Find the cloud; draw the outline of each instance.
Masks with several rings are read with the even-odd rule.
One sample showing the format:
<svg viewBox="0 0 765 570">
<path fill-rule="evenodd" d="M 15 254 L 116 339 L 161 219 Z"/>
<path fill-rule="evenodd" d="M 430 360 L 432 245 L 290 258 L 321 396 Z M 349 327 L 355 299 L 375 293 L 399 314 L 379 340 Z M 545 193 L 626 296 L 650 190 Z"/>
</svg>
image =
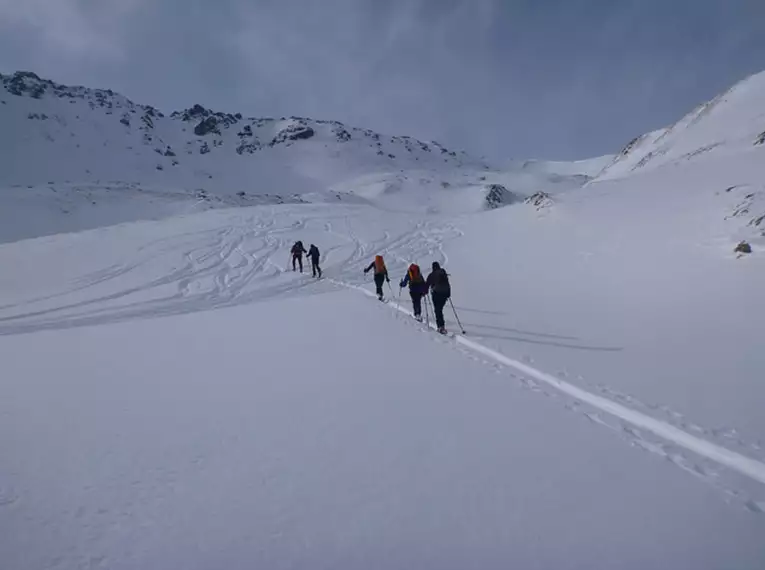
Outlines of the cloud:
<svg viewBox="0 0 765 570">
<path fill-rule="evenodd" d="M 140 0 L 102 0 L 98 2 L 79 0 L 0 0 L 0 30 L 24 34 L 35 40 L 32 47 L 43 54 L 54 54 L 58 57 L 64 57 L 115 60 L 127 56 L 121 44 L 122 34 L 121 20 L 140 5 Z"/>
<path fill-rule="evenodd" d="M 676 119 L 692 107 L 765 65 L 765 4 L 759 0 L 621 0 L 385 0 L 0 0 L 0 66 L 5 70 L 28 68 L 58 80 L 114 88 L 137 100 L 172 110 L 195 102 L 250 115 L 302 115 L 336 119 L 382 131 L 438 139 L 452 146 L 491 156 L 575 158 L 618 150 L 627 139 Z"/>
</svg>

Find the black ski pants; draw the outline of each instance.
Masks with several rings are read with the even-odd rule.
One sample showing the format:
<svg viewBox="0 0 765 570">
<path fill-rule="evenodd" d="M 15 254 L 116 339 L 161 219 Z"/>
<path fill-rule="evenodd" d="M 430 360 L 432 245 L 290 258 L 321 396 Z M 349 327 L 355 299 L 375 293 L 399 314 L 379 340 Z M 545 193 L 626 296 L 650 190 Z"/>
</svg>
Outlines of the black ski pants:
<svg viewBox="0 0 765 570">
<path fill-rule="evenodd" d="M 382 298 L 384 294 L 383 291 L 383 286 L 385 279 L 385 274 L 380 273 L 374 275 L 374 280 L 376 288 L 376 293 L 378 297 Z"/>
<path fill-rule="evenodd" d="M 317 277 L 317 273 L 320 278 L 322 274 L 322 271 L 319 265 L 319 259 L 320 258 L 311 256 L 310 258 L 313 277 Z"/>
<path fill-rule="evenodd" d="M 449 298 L 449 295 L 441 293 L 433 292 L 432 295 L 433 306 L 436 319 L 436 323 L 437 327 L 441 328 L 445 327 L 445 322 L 443 312 L 443 310 Z"/>
<path fill-rule="evenodd" d="M 303 270 L 303 265 L 302 254 L 293 254 L 292 261 L 292 263 L 293 271 L 297 270 L 296 269 L 296 263 L 300 264 L 299 265 L 300 271 L 302 274 Z"/>
<path fill-rule="evenodd" d="M 415 291 L 410 290 L 410 296 L 412 300 L 413 310 L 414 316 L 420 316 L 422 312 L 422 298 L 423 296 L 421 292 Z"/>
</svg>

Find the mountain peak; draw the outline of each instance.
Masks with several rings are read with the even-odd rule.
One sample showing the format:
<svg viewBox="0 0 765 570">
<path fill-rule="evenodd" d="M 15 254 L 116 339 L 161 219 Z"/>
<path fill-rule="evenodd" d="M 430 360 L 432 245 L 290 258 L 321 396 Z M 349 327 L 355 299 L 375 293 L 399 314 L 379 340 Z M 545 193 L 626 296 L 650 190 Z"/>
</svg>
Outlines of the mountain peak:
<svg viewBox="0 0 765 570">
<path fill-rule="evenodd" d="M 617 154 L 612 163 L 605 168 L 600 178 L 618 178 L 672 164 L 677 164 L 705 157 L 738 153 L 760 145 L 765 141 L 765 111 L 762 107 L 762 102 L 765 98 L 765 72 L 760 72 L 741 81 L 725 92 L 698 106 L 673 124 L 634 138 Z"/>
<path fill-rule="evenodd" d="M 340 121 L 302 117 L 256 118 L 213 110 L 199 103 L 167 115 L 152 106 L 139 104 L 111 90 L 62 85 L 23 70 L 10 75 L 0 75 L 0 119 L 4 126 L 0 146 L 9 149 L 0 156 L 0 184 L 41 184 L 51 182 L 97 183 L 107 180 L 195 190 L 202 187 L 218 195 L 230 196 L 242 193 L 280 195 L 325 194 L 359 176 L 378 173 L 384 176 L 415 170 L 431 173 L 426 176 L 450 179 L 472 171 L 489 169 L 483 161 L 431 141 L 422 141 L 409 136 L 386 135 L 367 129 L 348 126 Z"/>
</svg>

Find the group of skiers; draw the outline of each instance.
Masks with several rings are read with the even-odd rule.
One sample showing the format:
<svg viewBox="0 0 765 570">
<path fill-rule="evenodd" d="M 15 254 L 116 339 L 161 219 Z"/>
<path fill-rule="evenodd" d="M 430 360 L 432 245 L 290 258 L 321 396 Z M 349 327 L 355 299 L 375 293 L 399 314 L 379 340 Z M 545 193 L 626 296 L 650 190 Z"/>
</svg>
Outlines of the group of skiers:
<svg viewBox="0 0 765 570">
<path fill-rule="evenodd" d="M 409 267 L 406 273 L 399 283 L 401 289 L 408 287 L 413 306 L 414 316 L 418 321 L 422 321 L 422 299 L 430 292 L 438 330 L 441 334 L 446 334 L 445 321 L 443 311 L 445 306 L 451 295 L 451 289 L 447 272 L 442 267 L 435 260 L 432 264 L 432 272 L 424 279 L 418 265 L 413 263 Z M 382 256 L 378 254 L 372 263 L 364 269 L 364 274 L 374 269 L 374 279 L 378 299 L 384 300 L 383 285 L 386 281 L 390 283 L 389 275 Z"/>
<path fill-rule="evenodd" d="M 297 271 L 297 264 L 302 274 L 303 270 L 303 254 L 306 254 L 311 262 L 312 274 L 314 278 L 321 278 L 322 274 L 322 271 L 319 265 L 320 257 L 320 252 L 316 245 L 311 244 L 308 251 L 306 251 L 302 242 L 303 241 L 297 241 L 293 246 L 291 250 L 293 271 Z"/>
<path fill-rule="evenodd" d="M 436 260 L 432 264 L 432 272 L 424 279 L 418 265 L 413 263 L 409 266 L 405 275 L 399 283 L 400 290 L 408 286 L 413 308 L 414 316 L 418 321 L 422 321 L 422 299 L 430 292 L 438 330 L 441 334 L 446 334 L 445 321 L 443 313 L 444 308 L 451 295 L 451 289 L 447 273 Z M 303 255 L 306 254 L 311 262 L 312 276 L 321 279 L 322 271 L 319 265 L 320 255 L 318 247 L 312 243 L 306 252 L 302 241 L 296 241 L 291 250 L 293 272 L 299 268 L 303 273 Z M 383 284 L 391 282 L 382 255 L 377 255 L 372 263 L 364 269 L 364 273 L 374 270 L 374 280 L 377 295 L 379 300 L 384 301 Z"/>
</svg>

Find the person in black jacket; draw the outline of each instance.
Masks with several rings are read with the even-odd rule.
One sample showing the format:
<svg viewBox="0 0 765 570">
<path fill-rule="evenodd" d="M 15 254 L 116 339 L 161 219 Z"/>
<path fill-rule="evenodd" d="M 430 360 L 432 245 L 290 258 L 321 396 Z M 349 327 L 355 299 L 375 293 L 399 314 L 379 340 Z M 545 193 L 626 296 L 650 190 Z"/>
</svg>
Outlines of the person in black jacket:
<svg viewBox="0 0 765 570">
<path fill-rule="evenodd" d="M 302 257 L 304 253 L 308 253 L 305 249 L 303 245 L 302 241 L 297 241 L 293 246 L 291 250 L 292 258 L 292 263 L 293 271 L 296 271 L 296 263 L 299 264 L 301 274 L 303 271 L 303 262 Z"/>
<path fill-rule="evenodd" d="M 439 333 L 446 334 L 445 321 L 443 311 L 445 305 L 451 295 L 451 290 L 448 275 L 444 269 L 440 267 L 439 263 L 434 261 L 432 264 L 432 270 L 426 281 L 426 291 L 430 289 L 436 319 L 436 323 Z"/>
<path fill-rule="evenodd" d="M 311 262 L 312 273 L 313 277 L 321 278 L 322 274 L 322 271 L 319 265 L 320 257 L 320 253 L 318 247 L 311 243 L 308 253 L 308 257 Z"/>
</svg>

